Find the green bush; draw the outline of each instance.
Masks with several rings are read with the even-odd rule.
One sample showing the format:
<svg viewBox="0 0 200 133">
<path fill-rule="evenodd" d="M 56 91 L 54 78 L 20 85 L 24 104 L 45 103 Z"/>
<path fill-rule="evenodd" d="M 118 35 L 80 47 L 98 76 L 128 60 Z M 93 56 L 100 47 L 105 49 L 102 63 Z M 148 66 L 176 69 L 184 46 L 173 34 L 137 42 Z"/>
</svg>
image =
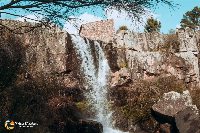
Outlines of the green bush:
<svg viewBox="0 0 200 133">
<path fill-rule="evenodd" d="M 120 68 L 126 67 L 127 68 L 128 68 L 128 64 L 124 62 L 121 62 L 120 64 Z"/>
<path fill-rule="evenodd" d="M 121 48 L 121 50 L 125 51 L 126 50 L 126 46 L 124 44 Z"/>
<path fill-rule="evenodd" d="M 147 22 L 145 26 L 145 30 L 143 30 L 149 33 L 158 32 L 160 32 L 161 24 L 160 20 L 159 23 L 156 19 L 155 21 L 153 17 L 151 17 L 151 18 L 147 20 Z"/>
<path fill-rule="evenodd" d="M 118 28 L 120 29 L 118 30 L 128 30 L 127 26 L 122 26 Z"/>
<path fill-rule="evenodd" d="M 109 42 L 110 43 L 114 42 L 110 39 Z"/>
<path fill-rule="evenodd" d="M 81 110 L 81 113 L 82 111 L 85 115 L 86 113 L 86 112 L 88 109 L 89 108 L 88 103 L 87 101 L 82 101 L 77 103 L 76 104 L 77 108 Z"/>
</svg>

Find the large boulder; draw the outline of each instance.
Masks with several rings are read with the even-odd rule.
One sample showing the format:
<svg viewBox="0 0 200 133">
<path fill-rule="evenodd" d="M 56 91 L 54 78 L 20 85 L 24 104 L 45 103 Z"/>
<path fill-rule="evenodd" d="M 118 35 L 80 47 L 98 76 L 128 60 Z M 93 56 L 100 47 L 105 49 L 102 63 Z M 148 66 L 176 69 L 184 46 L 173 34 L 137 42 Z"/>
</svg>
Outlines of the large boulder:
<svg viewBox="0 0 200 133">
<path fill-rule="evenodd" d="M 188 106 L 191 106 L 192 104 L 192 102 L 190 94 L 188 90 L 186 91 L 184 91 L 183 94 L 178 93 L 173 91 L 166 93 L 164 93 L 163 97 L 159 99 L 159 101 L 155 104 L 152 107 L 153 113 L 158 116 L 159 116 L 160 120 L 159 121 L 166 123 L 174 124 L 175 122 L 175 118 L 176 114 L 184 109 Z"/>
<path fill-rule="evenodd" d="M 190 106 L 179 112 L 178 113 L 175 117 L 175 119 L 176 125 L 179 130 L 180 133 L 197 133 L 200 129 L 199 125 L 200 123 L 200 117 L 198 113 L 198 108 L 197 110 L 196 106 Z"/>
<path fill-rule="evenodd" d="M 155 118 L 160 124 L 169 123 L 167 129 L 166 127 L 166 132 L 171 132 L 190 133 L 196 133 L 199 129 L 200 119 L 196 105 L 192 105 L 192 100 L 189 91 L 187 90 L 188 91 L 183 91 L 183 94 L 178 93 L 173 91 L 166 93 L 164 93 L 163 97 L 155 104 L 152 107 L 152 114 Z M 170 127 L 169 125 L 170 123 Z"/>
</svg>

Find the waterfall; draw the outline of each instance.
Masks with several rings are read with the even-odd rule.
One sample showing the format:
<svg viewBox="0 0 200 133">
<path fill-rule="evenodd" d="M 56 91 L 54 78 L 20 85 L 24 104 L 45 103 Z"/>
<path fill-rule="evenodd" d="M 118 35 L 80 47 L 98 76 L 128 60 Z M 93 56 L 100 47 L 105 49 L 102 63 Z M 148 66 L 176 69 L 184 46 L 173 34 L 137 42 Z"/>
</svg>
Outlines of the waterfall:
<svg viewBox="0 0 200 133">
<path fill-rule="evenodd" d="M 72 38 L 72 42 L 74 46 L 76 49 L 77 58 L 82 61 L 80 70 L 82 73 L 84 80 L 84 85 L 86 89 L 86 90 L 90 90 L 84 94 L 87 100 L 92 107 L 91 110 L 95 112 L 96 112 L 96 118 L 92 120 L 94 120 L 100 122 L 103 126 L 103 132 L 106 133 L 120 133 L 122 132 L 112 129 L 112 128 L 110 124 L 110 118 L 112 114 L 112 113 L 108 108 L 108 102 L 106 97 L 109 83 L 107 81 L 109 77 L 110 73 L 110 68 L 108 64 L 107 59 L 105 59 L 104 53 L 100 45 L 97 41 L 94 41 L 94 43 L 95 53 L 98 65 L 95 65 L 98 67 L 95 67 L 94 57 L 92 56 L 92 52 L 89 41 L 86 37 L 86 43 L 85 41 L 82 37 L 78 36 L 71 36 Z"/>
</svg>

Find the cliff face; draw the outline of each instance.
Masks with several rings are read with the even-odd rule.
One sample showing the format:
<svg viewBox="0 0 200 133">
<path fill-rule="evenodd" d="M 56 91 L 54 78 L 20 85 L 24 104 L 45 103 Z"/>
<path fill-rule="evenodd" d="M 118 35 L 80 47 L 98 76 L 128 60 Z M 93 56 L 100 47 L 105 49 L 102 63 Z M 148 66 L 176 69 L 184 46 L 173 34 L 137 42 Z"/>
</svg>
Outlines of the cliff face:
<svg viewBox="0 0 200 133">
<path fill-rule="evenodd" d="M 40 131 L 45 132 L 47 126 L 51 132 L 76 132 L 82 132 L 83 130 L 86 132 L 102 132 L 102 125 L 97 122 L 81 119 L 84 115 L 77 106 L 76 103 L 83 101 L 83 90 L 82 79 L 79 73 L 80 60 L 77 59 L 76 54 L 76 50 L 73 45 L 71 40 L 71 36 L 66 32 L 54 25 L 49 25 L 48 27 L 42 26 L 36 23 L 23 22 L 11 20 L 4 20 L 0 19 L 0 33 L 6 34 L 0 39 L 0 61 L 3 62 L 0 66 L 0 90 L 5 92 L 0 94 L 2 98 L 0 104 L 2 109 L 8 106 L 10 108 L 3 110 L 4 115 L 0 120 L 1 121 L 6 121 L 9 117 L 16 120 L 23 121 L 31 121 L 29 120 L 37 121 L 35 115 L 42 116 L 40 120 L 45 118 L 42 123 L 48 123 L 48 124 L 41 124 L 40 129 L 34 129 L 34 132 Z M 14 44 L 8 39 L 2 38 L 10 35 L 11 33 L 14 37 L 10 39 L 18 38 L 18 42 L 12 41 L 17 44 Z M 8 31 L 4 26 L 8 27 L 16 33 L 24 33 L 22 34 L 15 34 Z M 33 115 L 27 115 L 29 111 L 34 112 Z M 3 78 L 11 75 L 13 79 Z M 11 110 L 17 110 L 14 114 Z M 37 113 L 40 107 L 40 112 L 38 115 Z M 11 82 L 8 85 L 4 82 Z M 9 105 L 18 105 L 12 107 Z M 6 92 L 6 96 L 2 94 Z M 58 126 L 62 123 L 62 127 Z M 0 130 L 7 130 L 2 128 Z M 8 90 L 12 87 L 11 91 Z M 38 28 L 32 28 L 36 26 Z M 7 42 L 1 41 L 6 40 Z M 50 125 L 48 122 L 51 121 Z M 15 130 L 19 132 L 18 129 Z M 23 107 L 26 106 L 26 109 Z M 15 93 L 15 95 L 11 94 Z"/>
<path fill-rule="evenodd" d="M 173 75 L 187 83 L 192 83 L 193 85 L 199 82 L 199 53 L 200 31 L 194 32 L 191 28 L 181 29 L 174 35 L 170 36 L 165 34 L 157 33 L 141 33 L 135 32 L 128 30 L 119 30 L 113 35 L 113 30 L 112 26 L 114 26 L 113 21 L 104 20 L 100 21 L 89 23 L 82 25 L 80 29 L 80 35 L 83 37 L 89 38 L 93 40 L 100 40 L 104 42 L 104 46 L 106 53 L 107 58 L 112 71 L 111 76 L 113 77 L 111 82 L 111 86 L 124 83 L 126 79 L 130 79 L 135 80 L 137 79 L 142 80 L 149 80 L 155 79 L 158 77 L 164 77 Z M 125 67 L 123 71 L 119 69 Z M 119 78 L 123 76 L 125 78 Z"/>
<path fill-rule="evenodd" d="M 163 34 L 157 33 L 152 34 L 146 33 L 140 33 L 129 31 L 118 31 L 114 37 L 109 37 L 112 41 L 112 43 L 108 43 L 108 37 L 104 38 L 105 40 L 99 42 L 104 51 L 110 67 L 111 69 L 111 80 L 110 84 L 112 93 L 113 90 L 113 97 L 118 97 L 119 99 L 117 102 L 113 100 L 117 107 L 118 106 L 124 107 L 126 101 L 134 99 L 135 93 L 143 90 L 136 90 L 143 84 L 139 82 L 134 85 L 124 83 L 129 83 L 130 79 L 133 81 L 136 80 L 155 80 L 161 77 L 167 78 L 174 75 L 176 78 L 192 85 L 196 85 L 199 84 L 199 46 L 200 32 L 198 31 L 194 33 L 191 29 L 186 28 L 185 30 L 179 30 L 176 36 L 178 45 L 169 46 L 165 43 L 168 36 Z M 32 78 L 37 78 L 37 73 L 48 74 L 47 78 L 52 75 L 57 78 L 58 83 L 64 85 L 68 92 L 69 96 L 72 101 L 83 101 L 82 87 L 81 78 L 79 74 L 80 65 L 81 61 L 76 57 L 76 49 L 72 44 L 71 35 L 54 25 L 50 25 L 49 28 L 43 27 L 39 27 L 30 32 L 22 34 L 16 34 L 25 49 L 24 52 L 24 62 L 25 74 L 29 73 Z M 13 29 L 27 25 L 28 27 L 19 28 L 16 32 L 23 32 L 31 29 L 30 26 L 35 26 L 38 24 L 33 23 L 8 20 L 0 20 L 1 23 Z M 98 68 L 98 54 L 95 49 L 93 40 L 89 40 L 92 55 L 94 59 L 95 67 Z M 144 93 L 149 93 L 151 89 L 155 91 L 160 88 L 161 91 L 165 89 L 165 86 L 171 82 L 176 82 L 175 78 L 173 80 L 168 82 L 156 82 L 156 86 L 162 83 L 167 83 L 160 87 L 148 89 L 144 88 Z M 59 102 L 52 104 L 57 106 L 62 102 Z M 116 121 L 121 121 L 121 118 L 116 118 Z M 150 99 L 156 94 L 158 93 L 153 93 Z M 181 83 L 174 87 L 175 88 L 181 85 Z M 167 45 L 168 50 L 164 50 Z M 123 89 L 123 85 L 127 85 Z M 146 100 L 150 98 L 144 100 L 146 106 Z M 84 42 L 87 42 L 86 38 Z M 142 107 L 141 111 L 144 110 Z M 30 89 L 35 89 L 34 87 Z"/>
<path fill-rule="evenodd" d="M 168 35 L 157 33 L 139 33 L 131 31 L 124 31 L 126 30 L 117 31 L 117 34 L 113 38 L 113 43 L 107 44 L 108 48 L 110 44 L 110 50 L 106 53 L 111 56 L 108 57 L 112 71 L 111 75 L 113 78 L 111 85 L 117 84 L 121 84 L 124 82 L 121 82 L 123 76 L 119 77 L 125 72 L 119 70 L 120 68 L 125 67 L 127 75 L 127 79 L 129 78 L 133 80 L 139 79 L 140 80 L 152 80 L 158 77 L 164 77 L 173 75 L 187 83 L 195 84 L 199 82 L 199 51 L 198 47 L 199 43 L 199 32 L 194 33 L 191 29 L 187 28 L 184 30 L 179 30 L 176 35 L 173 36 L 177 38 L 177 47 L 176 45 L 168 47 L 168 51 L 163 51 L 164 47 L 167 45 L 165 41 Z"/>
<path fill-rule="evenodd" d="M 9 27 L 16 32 L 19 33 L 23 33 L 25 34 L 16 34 L 16 37 L 20 39 L 25 48 L 25 66 L 26 72 L 27 72 L 32 75 L 31 76 L 35 77 L 36 73 L 40 73 L 43 72 L 46 74 L 50 75 L 57 74 L 61 81 L 62 80 L 66 85 L 70 84 L 69 81 L 65 80 L 66 74 L 70 74 L 74 76 L 77 76 L 78 65 L 78 61 L 77 61 L 75 49 L 72 44 L 70 35 L 66 32 L 54 25 L 51 25 L 47 28 L 43 26 L 41 27 L 35 28 L 34 30 L 27 33 L 24 33 L 25 32 L 31 29 L 31 25 L 33 27 L 39 25 L 36 23 L 24 22 L 9 20 L 2 20 L 1 18 L 0 22 L 4 25 L 8 26 Z M 14 30 L 15 29 L 22 26 L 29 26 L 27 27 L 23 27 L 18 30 Z"/>
<path fill-rule="evenodd" d="M 159 77 L 164 77 L 173 75 L 187 83 L 198 84 L 199 80 L 199 47 L 200 31 L 195 32 L 188 28 L 178 31 L 176 35 L 173 36 L 177 38 L 177 45 L 169 46 L 167 51 L 162 50 L 169 44 L 166 44 L 166 39 L 168 35 L 157 33 L 139 33 L 131 31 L 118 30 L 112 39 L 112 43 L 107 43 L 107 35 L 103 41 L 99 41 L 106 54 L 111 70 L 111 86 L 123 84 L 129 79 L 136 80 L 153 80 Z M 51 25 L 47 28 L 43 26 L 36 28 L 30 32 L 22 34 L 15 34 L 17 36 L 25 47 L 25 62 L 26 70 L 28 72 L 34 77 L 37 72 L 44 72 L 51 75 L 56 73 L 60 79 L 68 87 L 71 81 L 66 79 L 68 73 L 75 77 L 79 77 L 78 73 L 80 66 L 80 61 L 77 60 L 76 51 L 71 41 L 71 35 L 54 25 Z M 36 23 L 23 22 L 10 20 L 2 20 L 1 18 L 0 22 L 12 29 L 18 29 L 14 32 L 25 32 L 31 29 L 30 26 L 36 26 Z M 91 36 L 90 34 L 86 35 L 86 31 L 82 28 L 81 35 L 87 37 Z M 94 54 L 95 50 L 93 47 L 94 41 L 90 40 L 90 44 Z M 112 22 L 108 21 L 109 24 L 112 30 Z M 95 29 L 92 33 L 98 35 Z M 101 23 L 100 28 L 102 26 L 107 23 Z M 86 24 L 81 26 L 83 27 L 91 24 Z M 29 27 L 18 28 L 27 25 Z"/>
</svg>

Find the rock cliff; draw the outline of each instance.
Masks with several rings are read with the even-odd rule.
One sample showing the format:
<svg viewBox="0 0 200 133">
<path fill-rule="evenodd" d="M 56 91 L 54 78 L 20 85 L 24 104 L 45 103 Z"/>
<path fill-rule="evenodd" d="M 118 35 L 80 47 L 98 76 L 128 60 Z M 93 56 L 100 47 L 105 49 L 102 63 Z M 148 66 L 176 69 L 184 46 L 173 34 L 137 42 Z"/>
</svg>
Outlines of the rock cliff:
<svg viewBox="0 0 200 133">
<path fill-rule="evenodd" d="M 119 71 L 115 72 L 115 71 L 120 69 L 120 67 L 126 67 L 127 71 L 127 78 L 131 78 L 133 80 L 139 79 L 146 80 L 152 80 L 157 78 L 155 77 L 164 77 L 173 75 L 182 80 L 188 83 L 195 84 L 199 84 L 199 51 L 198 47 L 199 43 L 199 36 L 198 32 L 194 33 L 191 29 L 187 28 L 184 30 L 179 30 L 176 35 L 173 36 L 177 38 L 176 49 L 173 45 L 168 47 L 168 51 L 164 50 L 166 45 L 168 45 L 166 40 L 169 35 L 158 33 L 139 33 L 127 30 L 117 31 L 116 35 L 112 38 L 113 42 L 112 43 L 108 43 L 106 47 L 110 47 L 107 53 L 109 57 L 108 59 L 110 62 L 110 66 L 113 71 L 114 72 L 110 75 L 114 78 L 111 84 L 117 84 L 121 79 L 119 75 L 123 73 Z"/>
<path fill-rule="evenodd" d="M 167 90 L 171 91 L 171 88 L 183 90 L 186 88 L 183 83 L 194 86 L 199 85 L 199 53 L 200 31 L 194 32 L 191 29 L 187 28 L 186 29 L 178 31 L 176 35 L 172 35 L 178 39 L 172 45 L 168 45 L 166 40 L 169 36 L 164 34 L 156 33 L 139 33 L 127 30 L 128 31 L 119 31 L 112 37 L 110 37 L 108 41 L 107 35 L 105 40 L 98 41 L 103 49 L 111 69 L 110 94 L 111 105 L 114 105 L 113 121 L 113 125 L 127 131 L 139 131 L 137 128 L 129 118 L 139 120 L 138 116 L 144 117 L 142 111 L 149 113 L 150 109 L 162 95 Z M 79 112 L 76 112 L 77 107 L 71 112 L 75 111 L 76 119 L 69 116 L 71 108 L 73 108 L 74 103 L 78 103 L 83 108 L 88 107 L 85 104 L 83 94 L 84 89 L 81 75 L 79 71 L 80 69 L 81 60 L 77 58 L 76 50 L 72 43 L 71 35 L 54 25 L 44 26 L 38 26 L 38 28 L 30 28 L 37 25 L 36 23 L 22 22 L 10 20 L 4 20 L 0 19 L 0 23 L 9 27 L 16 32 L 25 32 L 32 29 L 32 31 L 22 34 L 15 34 L 23 46 L 22 55 L 23 60 L 19 67 L 23 67 L 23 72 L 19 72 L 24 76 L 23 82 L 34 80 L 40 81 L 40 77 L 37 75 L 44 75 L 44 78 L 51 80 L 51 76 L 55 78 L 58 85 L 64 88 L 63 92 L 59 92 L 59 96 L 50 99 L 51 107 L 52 111 L 55 107 L 57 113 L 63 121 L 60 124 L 65 121 L 60 112 L 64 111 L 63 107 L 67 101 L 73 102 L 67 105 L 67 118 L 67 122 L 69 126 L 64 127 L 65 131 L 82 131 L 83 129 L 86 133 L 91 131 L 102 132 L 102 126 L 100 123 L 82 119 L 79 118 L 92 116 L 91 112 L 85 115 Z M 154 132 L 163 126 L 169 128 L 170 125 L 160 125 L 153 119 L 147 121 L 143 121 L 138 124 L 145 130 Z M 94 41 L 90 39 L 89 42 L 94 59 L 94 63 L 98 61 L 97 54 L 94 47 Z M 177 118 L 173 115 L 175 121 L 177 121 L 179 130 L 185 130 L 181 125 L 183 120 L 182 115 L 177 116 Z M 18 54 L 12 54 L 8 49 L 8 53 L 10 57 L 18 56 Z M 49 127 L 53 132 L 56 125 Z M 188 114 L 187 109 L 181 113 L 184 114 Z M 152 82 L 141 82 L 144 80 L 150 81 Z M 98 64 L 96 63 L 94 67 L 98 67 Z M 137 108 L 135 113 L 132 109 L 134 109 Z M 196 93 L 192 95 L 200 96 Z M 71 130 L 70 125 L 71 126 L 75 127 Z M 47 89 L 51 84 L 49 86 L 45 84 Z M 20 75 L 16 74 L 19 79 Z M 13 71 L 14 75 L 17 71 Z M 11 70 L 6 68 L 6 71 Z M 172 75 L 176 78 L 171 78 Z M 35 89 L 34 86 L 30 89 Z M 84 38 L 86 43 L 88 41 Z M 95 126 L 96 129 L 92 130 Z"/>
</svg>

